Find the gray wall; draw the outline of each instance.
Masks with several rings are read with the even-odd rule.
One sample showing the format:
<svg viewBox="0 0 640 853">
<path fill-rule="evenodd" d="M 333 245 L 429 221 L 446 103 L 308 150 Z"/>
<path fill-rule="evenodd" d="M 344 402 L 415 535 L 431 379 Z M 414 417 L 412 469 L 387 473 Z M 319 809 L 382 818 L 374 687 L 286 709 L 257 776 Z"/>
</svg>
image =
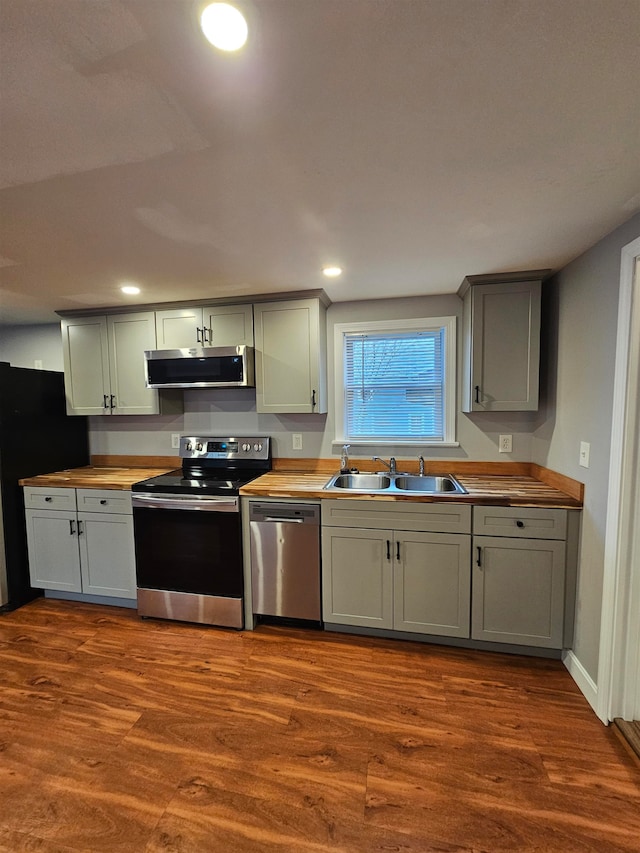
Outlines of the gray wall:
<svg viewBox="0 0 640 853">
<path fill-rule="evenodd" d="M 10 362 L 14 367 L 34 368 L 36 359 L 42 362 L 42 369 L 59 371 L 63 371 L 63 361 L 60 325 L 55 323 L 46 325 L 0 326 L 0 361 Z"/>
<path fill-rule="evenodd" d="M 334 386 L 333 376 L 334 324 L 352 321 L 451 316 L 458 316 L 458 376 L 461 371 L 461 324 L 462 302 L 455 294 L 447 295 L 337 303 L 330 306 L 328 313 L 328 389 L 329 411 L 328 415 L 274 415 L 258 414 L 255 409 L 255 391 L 250 389 L 231 389 L 188 391 L 184 393 L 184 414 L 178 416 L 136 417 L 90 417 L 90 447 L 93 454 L 120 455 L 176 455 L 171 448 L 171 433 L 203 434 L 212 433 L 255 433 L 273 436 L 274 455 L 282 457 L 327 458 L 339 456 L 340 446 L 333 444 L 335 426 L 333 416 Z M 353 448 L 352 459 L 394 455 L 400 459 L 414 458 L 421 452 L 426 458 L 506 461 L 510 460 L 527 461 L 531 458 L 531 442 L 538 420 L 538 413 L 492 413 L 462 414 L 458 406 L 457 433 L 460 446 L 456 448 L 418 447 L 411 449 L 389 446 Z M 0 358 L 18 366 L 34 367 L 34 359 L 42 359 L 44 369 L 62 369 L 62 350 L 59 326 L 0 327 Z M 513 434 L 513 453 L 497 454 L 499 433 Z M 293 451 L 291 435 L 295 432 L 303 435 L 303 451 Z"/>
<path fill-rule="evenodd" d="M 640 235 L 640 215 L 636 215 L 558 273 L 546 286 L 545 296 L 548 324 L 544 334 L 547 340 L 545 372 L 547 379 L 548 396 L 540 413 L 540 425 L 532 437 L 531 460 L 585 483 L 585 493 L 577 599 L 574 653 L 593 681 L 597 680 L 604 559 L 604 543 L 607 503 L 621 249 Z M 589 470 L 578 465 L 580 441 L 588 441 L 591 446 Z"/>
</svg>

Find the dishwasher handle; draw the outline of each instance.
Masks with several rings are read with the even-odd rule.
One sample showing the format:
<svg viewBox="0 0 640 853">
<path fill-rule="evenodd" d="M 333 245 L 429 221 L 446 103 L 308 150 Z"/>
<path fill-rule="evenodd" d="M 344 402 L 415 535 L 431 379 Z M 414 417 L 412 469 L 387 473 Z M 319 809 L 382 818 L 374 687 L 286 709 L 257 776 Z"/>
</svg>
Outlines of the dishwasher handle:
<svg viewBox="0 0 640 853">
<path fill-rule="evenodd" d="M 251 501 L 250 506 L 249 517 L 251 522 L 282 523 L 310 524 L 319 525 L 320 521 L 320 504 L 299 504 L 265 503 Z"/>
<path fill-rule="evenodd" d="M 263 522 L 286 523 L 305 523 L 305 519 L 296 517 L 272 516 L 266 516 L 261 519 Z"/>
</svg>

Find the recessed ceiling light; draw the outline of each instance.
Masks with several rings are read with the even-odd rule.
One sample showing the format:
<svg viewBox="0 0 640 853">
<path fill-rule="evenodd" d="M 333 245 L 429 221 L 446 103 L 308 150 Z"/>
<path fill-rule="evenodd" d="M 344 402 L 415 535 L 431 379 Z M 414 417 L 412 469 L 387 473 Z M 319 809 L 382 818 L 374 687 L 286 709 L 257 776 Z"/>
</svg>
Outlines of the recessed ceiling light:
<svg viewBox="0 0 640 853">
<path fill-rule="evenodd" d="M 135 285 L 128 284 L 126 285 L 122 285 L 120 289 L 124 294 L 131 295 L 136 295 L 141 292 L 139 287 Z"/>
<path fill-rule="evenodd" d="M 219 2 L 214 2 L 205 7 L 200 17 L 200 25 L 205 36 L 211 44 L 221 50 L 230 52 L 237 50 L 243 46 L 247 40 L 248 28 L 246 20 L 240 11 L 230 4 Z"/>
<path fill-rule="evenodd" d="M 325 276 L 329 278 L 333 278 L 337 277 L 341 275 L 343 271 L 341 267 L 334 266 L 323 267 L 322 271 Z"/>
</svg>

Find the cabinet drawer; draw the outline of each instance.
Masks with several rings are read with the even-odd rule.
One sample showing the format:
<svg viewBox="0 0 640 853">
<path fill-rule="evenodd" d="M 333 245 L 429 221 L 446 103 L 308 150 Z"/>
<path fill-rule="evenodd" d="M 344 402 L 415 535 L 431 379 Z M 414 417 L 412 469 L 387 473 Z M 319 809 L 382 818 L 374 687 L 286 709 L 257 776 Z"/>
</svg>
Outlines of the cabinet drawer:
<svg viewBox="0 0 640 853">
<path fill-rule="evenodd" d="M 567 511 L 562 509 L 525 508 L 509 507 L 474 506 L 473 511 L 473 531 L 475 535 L 480 535 L 562 540 L 566 539 L 567 524 Z"/>
<path fill-rule="evenodd" d="M 88 489 L 77 489 L 77 505 L 78 511 L 123 514 L 132 514 L 131 491 L 112 489 L 106 490 Z"/>
<path fill-rule="evenodd" d="M 471 529 L 471 506 L 463 504 L 442 503 L 393 502 L 339 499 L 322 501 L 322 522 L 324 526 L 376 529 L 394 528 L 398 530 L 449 533 L 469 533 Z"/>
<path fill-rule="evenodd" d="M 24 497 L 25 507 L 31 509 L 76 510 L 76 494 L 75 489 L 71 488 L 61 487 L 48 488 L 42 487 L 28 487 L 24 486 Z"/>
</svg>

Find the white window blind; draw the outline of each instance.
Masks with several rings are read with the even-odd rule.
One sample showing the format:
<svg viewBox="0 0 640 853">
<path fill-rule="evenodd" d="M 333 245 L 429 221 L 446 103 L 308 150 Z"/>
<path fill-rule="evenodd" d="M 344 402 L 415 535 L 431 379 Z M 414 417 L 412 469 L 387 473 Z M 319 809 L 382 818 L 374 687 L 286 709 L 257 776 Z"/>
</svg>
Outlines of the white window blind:
<svg viewBox="0 0 640 853">
<path fill-rule="evenodd" d="M 445 441 L 446 352 L 445 329 L 441 328 L 420 331 L 345 333 L 343 337 L 344 397 L 345 433 L 349 440 L 401 440 Z"/>
</svg>

